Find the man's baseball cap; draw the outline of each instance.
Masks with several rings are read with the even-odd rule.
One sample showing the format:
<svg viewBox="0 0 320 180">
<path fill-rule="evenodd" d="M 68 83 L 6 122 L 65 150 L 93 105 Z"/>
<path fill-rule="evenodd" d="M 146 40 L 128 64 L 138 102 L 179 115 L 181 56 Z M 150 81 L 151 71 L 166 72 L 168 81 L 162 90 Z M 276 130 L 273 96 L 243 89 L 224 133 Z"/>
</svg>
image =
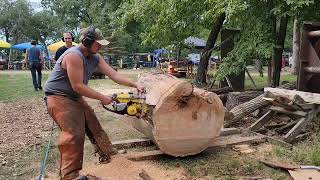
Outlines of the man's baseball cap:
<svg viewBox="0 0 320 180">
<path fill-rule="evenodd" d="M 104 38 L 101 31 L 97 28 L 95 28 L 94 35 L 94 40 L 99 43 L 99 44 L 103 46 L 107 46 L 110 42 L 105 39 Z M 80 34 L 81 34 L 80 38 L 80 42 L 82 42 L 82 41 L 86 35 L 87 35 L 90 28 L 91 27 L 86 27 L 88 28 L 84 28 L 80 30 Z"/>
<path fill-rule="evenodd" d="M 37 44 L 37 41 L 36 40 L 31 40 L 31 44 L 35 44 L 33 45 Z"/>
</svg>

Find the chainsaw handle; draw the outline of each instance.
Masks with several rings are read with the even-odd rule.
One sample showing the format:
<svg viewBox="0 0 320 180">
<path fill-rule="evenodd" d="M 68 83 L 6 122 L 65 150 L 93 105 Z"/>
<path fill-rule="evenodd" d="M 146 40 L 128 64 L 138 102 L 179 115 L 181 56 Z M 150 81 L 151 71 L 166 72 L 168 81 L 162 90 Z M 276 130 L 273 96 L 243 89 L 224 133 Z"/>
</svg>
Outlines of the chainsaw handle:
<svg viewBox="0 0 320 180">
<path fill-rule="evenodd" d="M 109 108 L 105 105 L 101 103 L 102 107 L 107 110 L 110 111 L 115 112 Z M 109 104 L 112 104 L 112 106 L 115 106 L 113 105 L 117 103 L 115 101 L 111 101 L 113 102 Z"/>
</svg>

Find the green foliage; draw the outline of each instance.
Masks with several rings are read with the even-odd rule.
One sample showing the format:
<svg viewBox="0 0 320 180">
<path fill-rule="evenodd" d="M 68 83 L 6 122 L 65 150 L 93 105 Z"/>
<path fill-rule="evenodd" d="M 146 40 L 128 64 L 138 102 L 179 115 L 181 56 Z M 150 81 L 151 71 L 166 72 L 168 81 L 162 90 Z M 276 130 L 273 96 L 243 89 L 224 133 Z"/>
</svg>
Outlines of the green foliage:
<svg viewBox="0 0 320 180">
<path fill-rule="evenodd" d="M 280 1 L 272 0 L 268 1 L 260 0 L 258 1 L 251 0 L 247 1 L 242 1 L 243 5 L 238 8 L 226 8 L 229 17 L 228 22 L 224 25 L 228 28 L 235 28 L 241 31 L 240 37 L 235 42 L 235 47 L 233 51 L 229 53 L 228 57 L 224 59 L 224 63 L 220 67 L 217 78 L 222 80 L 226 75 L 237 74 L 242 71 L 245 66 L 253 59 L 261 59 L 270 61 L 273 54 L 273 50 L 275 46 L 276 38 L 273 34 L 272 23 L 272 19 L 283 16 L 287 16 L 294 17 L 303 15 L 307 11 L 316 7 L 314 1 L 304 0 L 292 0 Z M 285 43 L 286 49 L 291 50 L 292 44 L 292 22 L 290 22 L 287 37 L 291 36 Z M 311 14 L 315 14 L 318 18 L 320 17 L 317 13 L 309 12 L 309 16 L 304 16 L 304 18 L 309 19 Z M 229 1 L 233 3 L 235 1 Z"/>
<path fill-rule="evenodd" d="M 32 17 L 31 8 L 27 1 L 25 0 L 10 1 L 8 0 L 1 0 L 0 3 L 0 29 L 8 42 L 20 42 L 26 40 L 28 37 L 28 32 L 30 32 L 29 25 L 28 25 Z"/>
<path fill-rule="evenodd" d="M 145 45 L 153 45 L 157 47 L 164 47 L 172 44 L 178 46 L 182 44 L 184 39 L 191 35 L 198 34 L 205 21 L 204 10 L 208 8 L 206 1 L 202 0 L 198 1 L 184 0 L 176 0 L 154 1 L 151 0 L 147 1 L 136 0 L 124 3 L 118 11 L 118 13 L 122 14 L 118 22 L 120 24 L 119 29 L 130 33 L 132 24 L 136 25 L 138 36 L 142 40 L 141 42 Z"/>
</svg>

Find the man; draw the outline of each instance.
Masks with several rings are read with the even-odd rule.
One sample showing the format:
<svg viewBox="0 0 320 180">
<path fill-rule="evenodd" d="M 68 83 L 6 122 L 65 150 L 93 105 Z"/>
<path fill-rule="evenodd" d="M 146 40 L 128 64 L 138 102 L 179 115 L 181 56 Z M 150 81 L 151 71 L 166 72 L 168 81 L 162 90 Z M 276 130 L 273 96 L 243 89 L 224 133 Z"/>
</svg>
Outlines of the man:
<svg viewBox="0 0 320 180">
<path fill-rule="evenodd" d="M 70 32 L 65 32 L 67 33 L 63 33 L 63 36 L 62 41 L 65 42 L 65 45 L 61 47 L 57 50 L 55 55 L 54 60 L 57 61 L 62 54 L 69 48 L 73 46 L 72 43 L 74 40 L 73 34 Z"/>
<path fill-rule="evenodd" d="M 41 82 L 42 78 L 42 66 L 44 62 L 44 60 L 41 51 L 39 47 L 36 47 L 37 43 L 36 40 L 32 40 L 31 43 L 32 47 L 28 48 L 26 51 L 25 60 L 27 65 L 28 63 L 29 67 L 29 68 L 31 71 L 32 78 L 33 84 L 35 91 L 38 91 L 38 89 L 42 90 Z M 36 74 L 37 72 L 37 76 Z"/>
<path fill-rule="evenodd" d="M 96 68 L 102 73 L 106 75 L 111 79 L 119 84 L 136 88 L 140 92 L 144 92 L 144 88 L 141 84 L 136 83 L 121 75 L 111 68 L 98 53 L 100 48 L 109 44 L 109 42 L 103 38 L 101 31 L 93 27 L 89 27 L 81 30 L 80 45 L 78 46 L 69 48 L 58 60 L 45 86 L 45 92 L 48 111 L 52 118 L 58 125 L 61 131 L 58 141 L 58 146 L 60 153 L 60 171 L 61 179 L 66 180 L 78 178 L 86 179 L 85 175 L 79 177 L 79 172 L 82 168 L 83 155 L 85 132 L 94 145 L 100 157 L 99 159 L 102 163 L 110 161 L 110 156 L 118 152 L 113 148 L 108 136 L 101 126 L 93 110 L 82 97 L 86 97 L 98 100 L 104 105 L 112 103 L 112 98 L 104 95 L 87 86 L 90 77 Z"/>
</svg>

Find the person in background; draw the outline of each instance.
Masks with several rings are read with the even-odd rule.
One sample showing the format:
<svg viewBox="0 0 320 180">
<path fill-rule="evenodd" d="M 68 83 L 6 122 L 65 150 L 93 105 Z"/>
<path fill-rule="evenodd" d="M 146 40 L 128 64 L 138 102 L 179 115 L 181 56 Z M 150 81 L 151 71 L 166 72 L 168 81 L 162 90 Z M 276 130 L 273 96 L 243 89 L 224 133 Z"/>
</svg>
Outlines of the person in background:
<svg viewBox="0 0 320 180">
<path fill-rule="evenodd" d="M 61 47 L 57 50 L 55 55 L 54 60 L 57 61 L 62 54 L 68 49 L 73 46 L 72 43 L 74 41 L 74 37 L 72 33 L 73 32 L 65 32 L 64 34 L 63 32 L 63 36 L 62 41 L 65 42 L 65 45 Z"/>
<path fill-rule="evenodd" d="M 37 45 L 37 41 L 36 40 L 32 40 L 31 43 L 32 47 L 31 47 L 26 50 L 25 61 L 28 65 L 31 72 L 34 89 L 35 91 L 42 90 L 41 79 L 42 81 L 42 67 L 44 63 L 44 60 L 40 48 L 35 45 Z"/>
</svg>

